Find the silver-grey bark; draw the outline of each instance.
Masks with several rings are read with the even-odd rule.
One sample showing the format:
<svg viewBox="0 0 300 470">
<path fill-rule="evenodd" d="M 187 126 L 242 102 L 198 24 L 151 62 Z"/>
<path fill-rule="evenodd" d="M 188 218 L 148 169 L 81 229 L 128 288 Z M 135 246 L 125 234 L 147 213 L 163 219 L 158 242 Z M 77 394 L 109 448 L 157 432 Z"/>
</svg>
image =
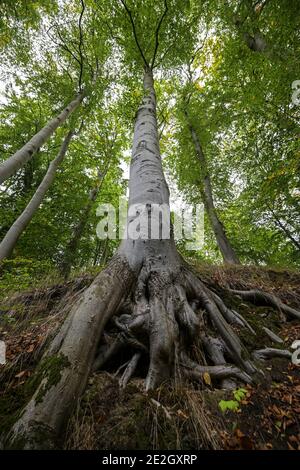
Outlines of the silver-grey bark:
<svg viewBox="0 0 300 470">
<path fill-rule="evenodd" d="M 73 135 L 73 131 L 69 131 L 62 144 L 59 152 L 55 159 L 50 164 L 46 174 L 32 198 L 20 216 L 15 221 L 10 228 L 3 239 L 0 244 L 0 261 L 11 256 L 17 242 L 19 238 L 34 216 L 43 200 L 45 195 L 52 183 L 55 177 L 57 169 L 65 156 L 71 139 Z"/>
</svg>

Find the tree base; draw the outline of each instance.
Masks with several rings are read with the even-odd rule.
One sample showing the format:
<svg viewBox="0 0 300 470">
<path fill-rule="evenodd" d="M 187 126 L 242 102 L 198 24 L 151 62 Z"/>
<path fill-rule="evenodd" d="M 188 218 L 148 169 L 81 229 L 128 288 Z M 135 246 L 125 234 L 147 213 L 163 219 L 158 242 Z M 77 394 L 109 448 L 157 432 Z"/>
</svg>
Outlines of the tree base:
<svg viewBox="0 0 300 470">
<path fill-rule="evenodd" d="M 31 448 L 54 448 L 65 429 L 72 408 L 83 391 L 91 371 L 116 367 L 120 385 L 123 389 L 135 374 L 145 375 L 145 388 L 149 391 L 171 380 L 176 386 L 191 381 L 204 388 L 208 385 L 225 389 L 234 389 L 239 385 L 263 379 L 263 359 L 279 355 L 287 357 L 289 353 L 275 348 L 249 352 L 239 337 L 245 330 L 254 340 L 257 333 L 239 313 L 227 307 L 221 297 L 205 283 L 178 257 L 168 262 L 159 258 L 151 258 L 143 266 L 136 277 L 124 259 L 118 255 L 86 291 L 83 300 L 74 306 L 43 360 L 54 361 L 58 370 L 56 374 L 48 367 L 40 374 L 36 392 L 13 427 L 9 437 L 8 447 Z M 262 293 L 255 295 L 255 302 L 277 308 L 298 319 L 299 312 L 286 306 L 275 297 Z M 250 298 L 244 291 L 228 291 L 230 296 L 239 296 L 253 302 L 252 290 Z"/>
</svg>

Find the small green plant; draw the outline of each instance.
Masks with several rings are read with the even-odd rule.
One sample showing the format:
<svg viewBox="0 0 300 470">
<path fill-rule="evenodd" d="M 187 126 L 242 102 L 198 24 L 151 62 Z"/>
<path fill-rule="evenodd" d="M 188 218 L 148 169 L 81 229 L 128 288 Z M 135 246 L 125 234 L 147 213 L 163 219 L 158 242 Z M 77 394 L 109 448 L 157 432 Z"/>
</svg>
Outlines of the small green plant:
<svg viewBox="0 0 300 470">
<path fill-rule="evenodd" d="M 18 257 L 11 259 L 2 261 L 0 272 L 0 297 L 4 298 L 9 292 L 16 291 L 21 291 L 33 287 L 41 282 L 41 279 L 45 278 L 54 269 L 49 261 L 43 261 Z"/>
<path fill-rule="evenodd" d="M 233 391 L 233 395 L 236 401 L 239 402 L 243 400 L 246 396 L 247 392 L 247 390 L 243 388 L 240 388 Z"/>
<path fill-rule="evenodd" d="M 222 400 L 219 402 L 219 406 L 221 410 L 223 413 L 227 411 L 228 410 L 235 412 L 239 410 L 240 408 L 240 403 L 246 396 L 247 392 L 244 388 L 241 388 L 234 390 L 233 393 L 234 400 Z"/>
</svg>

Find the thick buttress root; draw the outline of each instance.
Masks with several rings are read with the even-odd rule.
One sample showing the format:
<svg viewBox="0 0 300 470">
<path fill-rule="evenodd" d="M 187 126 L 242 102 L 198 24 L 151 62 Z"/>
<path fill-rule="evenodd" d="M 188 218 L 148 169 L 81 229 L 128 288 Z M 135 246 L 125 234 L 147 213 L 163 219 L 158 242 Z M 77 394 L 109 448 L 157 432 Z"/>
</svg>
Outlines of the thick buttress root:
<svg viewBox="0 0 300 470">
<path fill-rule="evenodd" d="M 290 358 L 291 353 L 274 348 L 268 348 L 264 350 L 254 351 L 250 355 L 238 337 L 236 329 L 247 328 L 254 337 L 256 333 L 249 323 L 237 312 L 228 308 L 219 295 L 212 291 L 185 266 L 169 269 L 165 265 L 158 268 L 149 265 L 142 269 L 134 292 L 115 318 L 115 325 L 120 333 L 114 332 L 114 337 L 109 344 L 101 348 L 95 363 L 95 370 L 101 367 L 123 347 L 132 347 L 132 356 L 120 380 L 120 385 L 125 386 L 138 367 L 138 363 L 148 361 L 149 365 L 145 383 L 146 389 L 153 389 L 170 378 L 187 378 L 207 384 L 207 373 L 215 386 L 228 389 L 235 388 L 239 382 L 251 383 L 261 370 L 257 369 L 252 360 L 261 365 L 261 361 L 273 357 L 281 357 Z M 239 295 L 245 300 L 275 307 L 295 318 L 299 317 L 299 312 L 285 305 L 273 295 L 255 291 L 232 291 L 235 295 Z M 264 328 L 265 333 L 274 343 L 283 341 L 269 329 Z M 203 355 L 199 361 L 199 352 Z"/>
<path fill-rule="evenodd" d="M 80 302 L 73 308 L 57 336 L 51 344 L 39 369 L 40 377 L 36 391 L 13 427 L 8 437 L 8 444 L 18 448 L 42 449 L 57 446 L 56 439 L 61 436 L 72 407 L 83 391 L 90 373 L 106 366 L 123 355 L 126 361 L 118 370 L 123 370 L 118 384 L 124 388 L 135 373 L 144 374 L 148 364 L 145 382 L 146 390 L 155 388 L 169 379 L 194 381 L 201 386 L 212 385 L 228 389 L 236 388 L 239 383 L 251 383 L 259 373 L 251 359 L 261 366 L 263 360 L 276 356 L 289 358 L 291 353 L 272 348 L 253 352 L 251 357 L 235 332 L 242 328 L 248 329 L 250 334 L 255 335 L 255 331 L 239 313 L 228 308 L 220 297 L 206 285 L 181 262 L 171 263 L 148 259 L 137 274 L 133 272 L 124 259 L 117 256 L 104 271 L 97 277 Z M 277 308 L 294 318 L 300 316 L 296 310 L 286 306 L 273 296 L 250 291 L 232 291 L 248 301 L 262 302 Z M 280 342 L 280 338 L 270 330 L 265 333 L 275 342 Z M 52 364 L 58 369 L 54 375 L 51 370 Z"/>
<path fill-rule="evenodd" d="M 187 377 L 198 380 L 208 373 L 213 381 L 225 388 L 235 388 L 236 381 L 251 382 L 251 377 L 257 370 L 251 362 L 249 354 L 240 341 L 230 324 L 248 328 L 252 334 L 256 334 L 249 324 L 237 313 L 227 308 L 220 297 L 215 294 L 184 266 L 180 265 L 171 269 L 164 266 L 155 267 L 151 264 L 142 268 L 134 292 L 126 302 L 123 313 L 121 308 L 113 323 L 119 332 L 114 331 L 114 338 L 100 347 L 94 366 L 94 370 L 100 368 L 124 346 L 131 346 L 132 356 L 120 381 L 121 386 L 125 386 L 142 358 L 149 361 L 148 371 L 145 382 L 146 389 L 152 389 L 172 377 L 178 378 Z M 195 351 L 203 351 L 203 359 L 201 364 L 197 362 Z"/>
</svg>

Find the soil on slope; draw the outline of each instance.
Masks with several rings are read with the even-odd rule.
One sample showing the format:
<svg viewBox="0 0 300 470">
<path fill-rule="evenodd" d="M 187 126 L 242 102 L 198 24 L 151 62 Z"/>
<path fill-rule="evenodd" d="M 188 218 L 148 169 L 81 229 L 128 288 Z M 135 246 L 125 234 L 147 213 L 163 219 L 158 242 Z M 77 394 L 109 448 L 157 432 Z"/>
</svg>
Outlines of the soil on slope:
<svg viewBox="0 0 300 470">
<path fill-rule="evenodd" d="M 143 367 L 138 372 L 138 376 L 123 390 L 119 388 L 117 372 L 122 363 L 111 363 L 107 369 L 91 376 L 86 390 L 71 418 L 63 446 L 68 449 L 277 449 L 300 450 L 300 367 L 285 359 L 273 359 L 265 362 L 265 375 L 259 382 L 248 386 L 238 384 L 243 397 L 237 401 L 233 392 L 215 389 L 208 376 L 199 384 L 193 383 L 183 386 L 179 384 L 165 385 L 147 394 L 143 389 Z M 0 367 L 0 414 L 1 430 L 5 432 L 16 418 L 32 392 L 32 378 L 35 369 L 45 349 L 83 289 L 91 283 L 93 277 L 86 275 L 65 283 L 12 294 L 0 297 L 0 339 L 5 341 L 7 349 L 7 364 Z M 267 307 L 256 307 L 228 294 L 226 287 L 241 289 L 260 288 L 277 295 L 287 304 L 300 309 L 300 274 L 295 272 L 246 267 L 226 268 L 200 265 L 193 268 L 200 271 L 203 279 L 221 295 L 227 305 L 239 311 L 247 320 L 256 332 L 256 337 L 244 330 L 236 330 L 250 351 L 268 346 L 276 347 L 262 330 L 262 326 L 268 327 L 284 340 L 283 348 L 289 348 L 293 341 L 300 338 L 300 326 L 298 321 L 281 322 L 279 312 Z M 222 411 L 220 403 L 235 401 L 234 410 L 227 409 Z"/>
</svg>

